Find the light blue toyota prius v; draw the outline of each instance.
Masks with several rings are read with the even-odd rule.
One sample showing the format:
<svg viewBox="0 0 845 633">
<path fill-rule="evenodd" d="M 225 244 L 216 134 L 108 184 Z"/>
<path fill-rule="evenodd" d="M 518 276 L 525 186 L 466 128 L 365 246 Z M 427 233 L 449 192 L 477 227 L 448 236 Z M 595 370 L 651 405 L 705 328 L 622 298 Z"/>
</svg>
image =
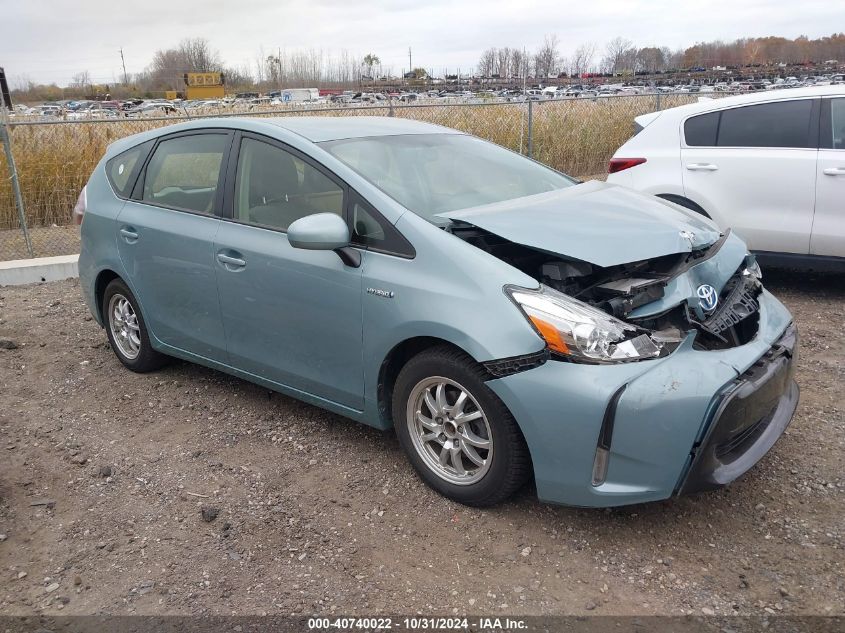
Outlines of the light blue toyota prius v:
<svg viewBox="0 0 845 633">
<path fill-rule="evenodd" d="M 610 506 L 650 501 L 726 485 L 747 471 L 772 447 L 792 419 L 799 398 L 794 372 L 798 338 L 788 310 L 762 287 L 760 269 L 742 241 L 705 218 L 665 200 L 600 182 L 582 183 L 499 146 L 447 128 L 396 118 L 288 118 L 196 120 L 115 141 L 92 175 L 74 208 L 83 234 L 79 268 L 83 295 L 120 361 L 130 370 L 146 373 L 172 356 L 215 368 L 380 429 L 394 428 L 412 466 L 432 488 L 462 503 L 479 506 L 501 502 L 532 478 L 540 500 L 583 506 Z"/>
</svg>

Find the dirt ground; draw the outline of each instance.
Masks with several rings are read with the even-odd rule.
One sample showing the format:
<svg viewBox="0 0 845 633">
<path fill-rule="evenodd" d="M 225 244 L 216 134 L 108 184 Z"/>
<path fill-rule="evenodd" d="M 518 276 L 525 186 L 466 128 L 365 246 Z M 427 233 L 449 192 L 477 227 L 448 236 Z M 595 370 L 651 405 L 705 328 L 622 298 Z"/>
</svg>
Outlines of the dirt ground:
<svg viewBox="0 0 845 633">
<path fill-rule="evenodd" d="M 845 371 L 845 277 L 768 272 L 764 281 L 792 310 L 803 338 L 797 376 L 803 395 L 796 419 L 769 455 L 744 478 L 722 491 L 615 510 L 586 510 L 540 504 L 528 488 L 502 507 L 474 511 L 432 493 L 413 473 L 392 433 L 382 433 L 214 371 L 180 362 L 142 377 L 122 368 L 82 302 L 76 281 L 0 289 L 0 337 L 18 344 L 0 353 L 0 614 L 417 614 L 845 614 L 845 421 L 842 400 Z"/>
</svg>

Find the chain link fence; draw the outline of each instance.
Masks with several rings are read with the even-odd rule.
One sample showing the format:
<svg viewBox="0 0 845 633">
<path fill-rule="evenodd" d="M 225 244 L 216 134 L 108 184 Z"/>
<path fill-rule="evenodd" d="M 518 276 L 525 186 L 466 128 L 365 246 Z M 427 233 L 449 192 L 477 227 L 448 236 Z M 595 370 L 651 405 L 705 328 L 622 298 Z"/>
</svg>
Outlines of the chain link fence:
<svg viewBox="0 0 845 633">
<path fill-rule="evenodd" d="M 617 148 L 634 133 L 634 117 L 653 111 L 694 102 L 699 98 L 694 94 L 655 94 L 545 100 L 516 103 L 450 103 L 332 107 L 318 106 L 206 114 L 202 116 L 174 115 L 164 117 L 40 122 L 6 122 L 5 135 L 17 168 L 17 177 L 24 214 L 20 213 L 16 200 L 15 181 L 4 153 L 0 153 L 0 260 L 73 254 L 79 251 L 79 229 L 72 223 L 71 211 L 83 186 L 110 143 L 126 136 L 190 119 L 238 116 L 263 117 L 298 116 L 393 116 L 429 122 L 470 133 L 532 157 L 559 170 L 582 179 L 603 176 L 608 161 Z M 26 219 L 23 227 L 19 217 Z"/>
</svg>

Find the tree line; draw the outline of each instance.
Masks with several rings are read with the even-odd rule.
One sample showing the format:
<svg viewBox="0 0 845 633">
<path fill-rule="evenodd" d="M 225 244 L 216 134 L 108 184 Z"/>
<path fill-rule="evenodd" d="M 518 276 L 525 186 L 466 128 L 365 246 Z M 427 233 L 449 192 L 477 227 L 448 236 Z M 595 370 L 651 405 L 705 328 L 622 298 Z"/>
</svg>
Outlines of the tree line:
<svg viewBox="0 0 845 633">
<path fill-rule="evenodd" d="M 602 50 L 593 42 L 581 43 L 569 57 L 560 54 L 561 43 L 557 35 L 547 35 L 541 45 L 529 54 L 523 49 L 507 47 L 491 47 L 482 52 L 477 65 L 477 75 L 485 77 L 519 78 L 526 77 L 539 78 L 563 75 L 578 76 L 590 72 L 613 74 L 655 73 L 672 69 L 705 68 L 754 65 L 818 63 L 830 60 L 845 60 L 845 32 L 814 39 L 801 36 L 794 39 L 780 37 L 742 38 L 727 42 L 721 40 L 698 43 L 685 49 L 672 50 L 664 46 L 638 47 L 625 37 L 616 37 L 609 41 Z"/>
<path fill-rule="evenodd" d="M 472 74 L 483 77 L 534 79 L 563 75 L 574 76 L 595 72 L 623 75 L 641 72 L 654 73 L 671 69 L 763 65 L 778 63 L 794 64 L 845 59 L 845 32 L 813 39 L 802 36 L 794 39 L 779 37 L 744 38 L 731 41 L 700 42 L 684 49 L 672 50 L 664 46 L 638 47 L 625 37 L 615 37 L 601 48 L 594 42 L 581 43 L 567 56 L 561 54 L 561 41 L 555 34 L 546 35 L 540 46 L 530 52 L 520 47 L 490 47 L 483 51 Z M 222 72 L 229 92 L 287 87 L 339 86 L 352 87 L 363 77 L 395 76 L 393 68 L 383 66 L 378 56 L 371 53 L 362 58 L 345 50 L 335 53 L 320 49 L 267 51 L 260 47 L 253 62 L 236 67 L 227 64 L 205 38 L 186 38 L 175 47 L 157 50 L 149 64 L 142 72 L 118 77 L 107 87 L 113 97 L 161 95 L 165 90 L 181 90 L 184 86 L 183 75 L 187 72 Z M 94 85 L 89 72 L 84 70 L 74 75 L 65 89 L 54 84 L 38 86 L 24 75 L 13 79 L 13 96 L 20 101 L 50 100 L 99 94 L 105 90 L 104 85 Z M 414 68 L 417 77 L 434 72 Z"/>
</svg>

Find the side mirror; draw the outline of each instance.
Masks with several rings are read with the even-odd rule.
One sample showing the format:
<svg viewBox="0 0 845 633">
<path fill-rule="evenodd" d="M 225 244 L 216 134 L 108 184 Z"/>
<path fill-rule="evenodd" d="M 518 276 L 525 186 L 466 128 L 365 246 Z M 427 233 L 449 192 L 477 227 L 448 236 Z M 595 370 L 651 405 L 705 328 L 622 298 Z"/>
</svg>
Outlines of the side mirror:
<svg viewBox="0 0 845 633">
<path fill-rule="evenodd" d="M 347 224 L 339 215 L 332 213 L 319 213 L 300 218 L 289 225 L 287 233 L 288 240 L 292 247 L 309 250 L 335 250 L 348 246 L 350 241 L 350 234 Z"/>
</svg>

